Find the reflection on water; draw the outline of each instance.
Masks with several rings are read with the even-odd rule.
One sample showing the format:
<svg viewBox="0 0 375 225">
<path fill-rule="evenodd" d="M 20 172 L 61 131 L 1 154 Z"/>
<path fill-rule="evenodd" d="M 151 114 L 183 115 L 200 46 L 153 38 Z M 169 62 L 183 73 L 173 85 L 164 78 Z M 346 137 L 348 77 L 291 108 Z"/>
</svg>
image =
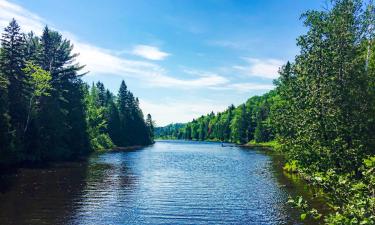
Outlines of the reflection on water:
<svg viewBox="0 0 375 225">
<path fill-rule="evenodd" d="M 298 215 L 286 205 L 288 194 L 300 194 L 303 184 L 294 184 L 282 185 L 282 174 L 275 172 L 271 157 L 257 151 L 231 147 L 222 148 L 221 144 L 177 141 L 164 141 L 138 151 L 107 153 L 91 157 L 87 163 L 73 163 L 57 165 L 47 169 L 22 169 L 17 173 L 4 178 L 1 182 L 6 188 L 0 189 L 0 224 L 299 224 Z"/>
<path fill-rule="evenodd" d="M 75 209 L 73 208 L 72 201 L 80 195 L 85 186 L 84 179 L 86 172 L 86 163 L 70 163 L 66 165 L 59 165 L 46 169 L 22 169 L 17 173 L 1 177 L 0 192 L 0 224 L 63 224 Z"/>
</svg>

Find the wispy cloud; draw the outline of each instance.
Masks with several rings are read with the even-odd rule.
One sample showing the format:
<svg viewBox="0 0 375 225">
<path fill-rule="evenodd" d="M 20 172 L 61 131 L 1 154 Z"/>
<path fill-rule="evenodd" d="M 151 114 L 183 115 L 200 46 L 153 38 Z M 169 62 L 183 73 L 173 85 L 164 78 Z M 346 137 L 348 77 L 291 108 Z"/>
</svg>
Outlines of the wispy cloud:
<svg viewBox="0 0 375 225">
<path fill-rule="evenodd" d="M 246 75 L 254 77 L 259 77 L 269 79 L 275 79 L 279 76 L 278 72 L 280 67 L 285 63 L 281 60 L 275 59 L 268 59 L 248 58 L 244 58 L 244 59 L 247 63 L 247 65 L 239 65 L 233 66 L 233 70 L 234 69 L 241 72 Z"/>
<path fill-rule="evenodd" d="M 176 89 L 205 89 L 222 91 L 223 90 L 241 92 L 245 92 L 271 89 L 272 85 L 261 84 L 245 82 L 241 83 L 234 83 L 230 80 L 230 76 L 224 76 L 216 72 L 191 70 L 185 69 L 179 74 L 170 75 L 167 70 L 156 62 L 164 59 L 170 55 L 170 53 L 165 52 L 154 46 L 144 45 L 138 45 L 124 54 L 120 54 L 113 50 L 100 47 L 84 41 L 68 31 L 59 29 L 48 21 L 20 6 L 5 0 L 0 0 L 0 28 L 2 31 L 8 24 L 13 17 L 17 20 L 24 32 L 33 31 L 38 34 L 42 33 L 43 27 L 47 24 L 53 29 L 58 30 L 74 44 L 74 52 L 79 53 L 78 62 L 86 66 L 84 69 L 91 72 L 86 76 L 95 75 L 112 75 L 135 79 L 139 80 L 141 85 L 146 85 L 150 87 L 158 87 Z M 160 126 L 175 121 L 187 122 L 200 115 L 208 113 L 212 110 L 216 112 L 224 110 L 228 104 L 211 100 L 207 100 L 201 99 L 197 101 L 182 100 L 158 101 L 160 104 L 143 99 L 140 104 L 146 113 L 151 112 Z M 277 70 L 282 63 L 280 60 L 268 59 L 264 60 L 251 58 L 245 58 L 247 64 L 233 67 L 231 72 L 242 73 L 251 76 L 255 76 L 267 78 L 273 78 L 277 77 Z M 126 57 L 132 54 L 140 56 L 145 60 L 134 60 L 134 57 Z M 236 43 L 220 43 L 229 46 L 236 47 Z"/>
<path fill-rule="evenodd" d="M 225 48 L 240 49 L 244 48 L 244 47 L 243 43 L 234 41 L 226 40 L 212 40 L 208 41 L 208 44 L 212 46 L 216 46 Z"/>
<path fill-rule="evenodd" d="M 42 33 L 41 32 L 44 26 L 45 22 L 42 18 L 21 7 L 17 5 L 4 0 L 0 0 L 0 27 L 3 28 L 7 26 L 12 18 L 15 18 L 22 26 L 23 31 L 27 31 L 28 32 L 32 30 L 33 31 L 38 33 Z"/>
<path fill-rule="evenodd" d="M 67 31 L 58 30 L 66 37 L 70 39 L 74 45 L 74 51 L 80 54 L 78 60 L 81 64 L 86 65 L 85 70 L 91 71 L 88 76 L 92 74 L 110 74 L 142 80 L 146 84 L 152 86 L 178 88 L 193 88 L 212 87 L 216 85 L 221 85 L 228 82 L 227 79 L 216 74 L 205 74 L 199 77 L 191 79 L 182 79 L 167 75 L 166 70 L 157 64 L 148 61 L 136 60 L 132 60 L 119 56 L 114 51 L 106 49 L 81 41 L 79 38 Z M 17 5 L 4 0 L 0 0 L 0 25 L 2 30 L 9 22 L 13 17 L 17 20 L 24 32 L 34 31 L 39 34 L 42 32 L 43 28 L 48 22 L 37 15 Z M 164 52 L 153 46 L 139 45 L 133 49 L 133 53 L 152 60 L 161 60 L 169 55 L 169 53 Z"/>
<path fill-rule="evenodd" d="M 210 46 L 218 47 L 223 48 L 230 49 L 238 51 L 248 51 L 250 50 L 258 47 L 260 42 L 258 39 L 249 39 L 249 37 L 244 37 L 246 38 L 241 37 L 237 37 L 237 38 L 228 39 L 216 40 L 210 40 L 206 41 L 206 44 Z"/>
<path fill-rule="evenodd" d="M 157 47 L 146 45 L 136 45 L 132 51 L 133 54 L 151 60 L 163 60 L 168 56 L 171 54 L 162 51 Z"/>
<path fill-rule="evenodd" d="M 165 101 L 158 103 L 147 101 L 140 99 L 140 105 L 142 109 L 145 113 L 152 112 L 152 116 L 156 121 L 158 126 L 163 126 L 177 121 L 180 122 L 188 122 L 195 118 L 208 113 L 212 111 L 217 112 L 225 110 L 229 106 L 227 104 L 213 101 L 206 99 L 200 99 L 199 101 L 172 99 L 165 99 Z"/>
<path fill-rule="evenodd" d="M 193 88 L 214 87 L 220 86 L 228 83 L 230 81 L 229 80 L 222 76 L 216 74 L 204 75 L 200 77 L 192 79 L 179 79 L 172 77 L 159 74 L 155 74 L 154 76 L 155 80 L 154 81 L 151 85 L 155 86 L 164 87 L 174 87 L 180 89 L 189 88 L 189 89 Z"/>
<path fill-rule="evenodd" d="M 256 83 L 246 82 L 244 83 L 237 83 L 231 84 L 223 88 L 238 90 L 236 91 L 242 92 L 246 92 L 262 90 L 270 90 L 274 88 L 274 86 L 269 84 L 262 84 Z"/>
</svg>

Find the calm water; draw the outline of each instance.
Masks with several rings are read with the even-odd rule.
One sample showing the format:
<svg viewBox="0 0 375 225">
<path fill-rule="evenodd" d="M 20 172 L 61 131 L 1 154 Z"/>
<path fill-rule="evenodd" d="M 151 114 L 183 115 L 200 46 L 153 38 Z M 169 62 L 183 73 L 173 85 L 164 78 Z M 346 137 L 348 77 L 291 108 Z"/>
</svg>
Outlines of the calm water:
<svg viewBox="0 0 375 225">
<path fill-rule="evenodd" d="M 151 224 L 299 224 L 297 214 L 286 203 L 289 194 L 299 194 L 308 195 L 305 187 L 293 178 L 287 178 L 279 172 L 273 158 L 258 151 L 233 147 L 223 147 L 217 143 L 210 143 L 175 141 L 163 141 L 149 147 L 135 151 L 110 153 L 92 156 L 87 163 L 71 163 L 59 164 L 47 169 L 21 169 L 16 173 L 0 178 L 0 224 Z"/>
</svg>

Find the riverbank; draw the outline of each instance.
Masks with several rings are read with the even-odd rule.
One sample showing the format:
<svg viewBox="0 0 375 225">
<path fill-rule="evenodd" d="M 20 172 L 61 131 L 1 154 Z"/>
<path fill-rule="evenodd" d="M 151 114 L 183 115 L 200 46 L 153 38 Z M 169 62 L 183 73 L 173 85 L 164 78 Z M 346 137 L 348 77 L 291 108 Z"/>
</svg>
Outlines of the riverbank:
<svg viewBox="0 0 375 225">
<path fill-rule="evenodd" d="M 285 160 L 286 155 L 280 150 L 281 144 L 276 141 L 261 143 L 251 142 L 239 146 L 245 147 L 266 149 L 271 155 L 276 154 L 282 158 L 278 165 L 282 169 L 285 176 L 292 180 L 297 177 L 307 183 L 309 187 L 309 191 L 313 196 L 300 196 L 292 198 L 288 201 L 292 206 L 301 212 L 301 218 L 309 218 L 313 221 L 326 224 L 359 224 L 352 222 L 357 220 L 362 221 L 369 221 L 371 222 L 361 224 L 374 224 L 375 214 L 374 181 L 375 157 L 370 157 L 364 160 L 363 166 L 358 169 L 359 176 L 354 173 L 337 173 L 334 171 L 316 172 L 312 172 L 301 166 L 297 160 Z M 316 207 L 315 199 L 326 202 L 326 207 Z"/>
<path fill-rule="evenodd" d="M 271 149 L 276 150 L 280 148 L 282 146 L 275 140 L 271 140 L 273 141 L 265 142 L 259 142 L 251 141 L 245 144 L 240 144 L 237 146 L 244 147 L 259 147 Z"/>
<path fill-rule="evenodd" d="M 140 149 L 151 145 L 133 145 L 135 146 L 119 147 L 115 147 L 111 149 L 105 150 L 105 152 L 112 152 L 127 151 L 131 151 Z"/>
</svg>

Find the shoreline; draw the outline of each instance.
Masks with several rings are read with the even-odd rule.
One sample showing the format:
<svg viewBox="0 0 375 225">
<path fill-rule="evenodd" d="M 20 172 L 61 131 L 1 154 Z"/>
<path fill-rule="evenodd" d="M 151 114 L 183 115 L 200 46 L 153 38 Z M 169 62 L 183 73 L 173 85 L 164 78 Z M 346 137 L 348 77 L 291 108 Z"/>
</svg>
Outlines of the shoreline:
<svg viewBox="0 0 375 225">
<path fill-rule="evenodd" d="M 101 153 L 108 152 L 113 152 L 130 151 L 137 150 L 148 146 L 153 145 L 151 144 L 149 145 L 137 145 L 124 147 L 120 147 L 120 146 L 109 149 L 104 150 L 100 151 L 97 151 Z"/>
</svg>

